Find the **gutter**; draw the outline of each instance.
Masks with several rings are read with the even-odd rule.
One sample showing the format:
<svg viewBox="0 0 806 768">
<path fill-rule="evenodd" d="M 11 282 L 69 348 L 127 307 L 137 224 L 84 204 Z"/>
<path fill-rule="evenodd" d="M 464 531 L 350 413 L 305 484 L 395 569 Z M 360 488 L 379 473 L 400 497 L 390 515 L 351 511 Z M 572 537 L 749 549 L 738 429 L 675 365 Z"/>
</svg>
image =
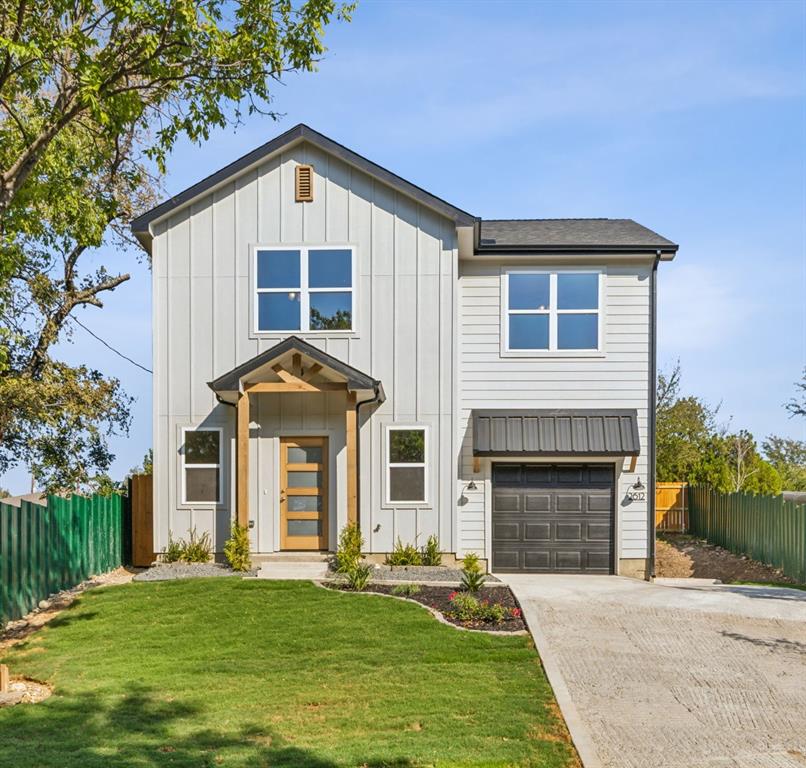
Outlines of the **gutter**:
<svg viewBox="0 0 806 768">
<path fill-rule="evenodd" d="M 380 403 L 385 399 L 382 395 L 380 382 L 376 381 L 373 388 L 374 392 L 373 397 L 355 403 L 356 421 L 356 471 L 357 475 L 356 480 L 356 521 L 360 532 L 361 496 L 360 471 L 361 463 L 360 412 L 361 406 Z"/>
<path fill-rule="evenodd" d="M 649 369 L 650 375 L 648 387 L 648 428 L 649 434 L 648 477 L 648 563 L 648 578 L 651 582 L 655 577 L 655 562 L 656 540 L 655 520 L 656 506 L 656 403 L 657 395 L 656 391 L 657 383 L 657 271 L 659 262 L 662 256 L 659 249 L 654 260 L 650 280 L 650 352 Z"/>
</svg>

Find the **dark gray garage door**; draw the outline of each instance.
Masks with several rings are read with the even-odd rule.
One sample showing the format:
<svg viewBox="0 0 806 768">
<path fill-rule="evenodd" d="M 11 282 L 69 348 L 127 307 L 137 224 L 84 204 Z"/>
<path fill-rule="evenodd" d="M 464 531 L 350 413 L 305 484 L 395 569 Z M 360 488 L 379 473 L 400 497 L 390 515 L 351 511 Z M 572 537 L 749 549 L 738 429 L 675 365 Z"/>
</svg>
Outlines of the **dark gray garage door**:
<svg viewBox="0 0 806 768">
<path fill-rule="evenodd" d="M 614 508 L 614 468 L 608 465 L 493 464 L 492 497 L 492 571 L 514 572 L 613 573 Z"/>
</svg>

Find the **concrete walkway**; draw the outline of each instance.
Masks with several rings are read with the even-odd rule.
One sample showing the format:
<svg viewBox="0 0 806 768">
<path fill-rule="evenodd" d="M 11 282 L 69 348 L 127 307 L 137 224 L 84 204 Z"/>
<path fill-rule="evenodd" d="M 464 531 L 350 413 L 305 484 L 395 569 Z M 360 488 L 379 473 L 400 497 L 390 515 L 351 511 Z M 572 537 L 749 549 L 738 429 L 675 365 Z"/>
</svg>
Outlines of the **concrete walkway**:
<svg viewBox="0 0 806 768">
<path fill-rule="evenodd" d="M 802 768 L 806 765 L 806 591 L 759 587 L 716 585 L 692 580 L 650 583 L 615 577 L 507 575 L 500 577 L 511 586 L 522 607 L 557 698 L 586 768 Z"/>
</svg>

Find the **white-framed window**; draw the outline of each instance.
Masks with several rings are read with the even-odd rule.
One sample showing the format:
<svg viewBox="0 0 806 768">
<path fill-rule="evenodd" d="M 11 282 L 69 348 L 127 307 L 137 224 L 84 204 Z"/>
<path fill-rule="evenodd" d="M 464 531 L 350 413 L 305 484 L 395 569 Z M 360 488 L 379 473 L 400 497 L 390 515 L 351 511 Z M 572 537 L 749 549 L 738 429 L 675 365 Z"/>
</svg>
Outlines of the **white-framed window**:
<svg viewBox="0 0 806 768">
<path fill-rule="evenodd" d="M 222 471 L 222 453 L 223 447 L 222 430 L 218 428 L 195 428 L 187 427 L 182 429 L 182 446 L 180 451 L 182 460 L 182 504 L 223 504 Z"/>
<path fill-rule="evenodd" d="M 427 428 L 422 426 L 410 426 L 396 425 L 387 427 L 387 455 L 386 500 L 388 504 L 398 504 L 427 503 L 428 476 L 427 469 L 428 439 Z"/>
<path fill-rule="evenodd" d="M 602 350 L 602 311 L 603 271 L 594 269 L 554 270 L 520 268 L 505 270 L 502 275 L 503 296 L 502 309 L 502 349 L 509 354 L 541 354 L 554 353 L 567 354 L 597 352 Z"/>
<path fill-rule="evenodd" d="M 355 251 L 351 246 L 297 246 L 267 247 L 259 246 L 254 249 L 254 331 L 259 333 L 355 331 Z"/>
</svg>

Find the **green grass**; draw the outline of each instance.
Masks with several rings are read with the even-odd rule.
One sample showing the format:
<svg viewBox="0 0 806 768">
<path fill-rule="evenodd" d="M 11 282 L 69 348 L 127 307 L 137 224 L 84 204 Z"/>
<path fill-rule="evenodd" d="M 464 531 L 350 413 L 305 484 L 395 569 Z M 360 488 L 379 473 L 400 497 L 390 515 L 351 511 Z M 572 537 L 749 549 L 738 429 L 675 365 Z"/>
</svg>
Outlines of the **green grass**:
<svg viewBox="0 0 806 768">
<path fill-rule="evenodd" d="M 806 585 L 800 584 L 795 584 L 783 582 L 770 582 L 748 581 L 737 580 L 735 581 L 731 581 L 730 584 L 737 585 L 745 585 L 793 589 L 806 591 Z"/>
<path fill-rule="evenodd" d="M 541 766 L 555 768 L 578 765 L 534 648 L 526 636 L 501 637 L 458 631 L 444 626 L 416 605 L 373 596 L 330 592 L 303 582 L 249 582 L 237 578 L 135 584 L 87 592 L 74 606 L 4 657 L 12 672 L 51 682 L 55 692 L 45 703 L 0 709 L 0 764 L 62 768 L 182 766 L 219 766 L 336 768 L 342 766 Z"/>
</svg>

